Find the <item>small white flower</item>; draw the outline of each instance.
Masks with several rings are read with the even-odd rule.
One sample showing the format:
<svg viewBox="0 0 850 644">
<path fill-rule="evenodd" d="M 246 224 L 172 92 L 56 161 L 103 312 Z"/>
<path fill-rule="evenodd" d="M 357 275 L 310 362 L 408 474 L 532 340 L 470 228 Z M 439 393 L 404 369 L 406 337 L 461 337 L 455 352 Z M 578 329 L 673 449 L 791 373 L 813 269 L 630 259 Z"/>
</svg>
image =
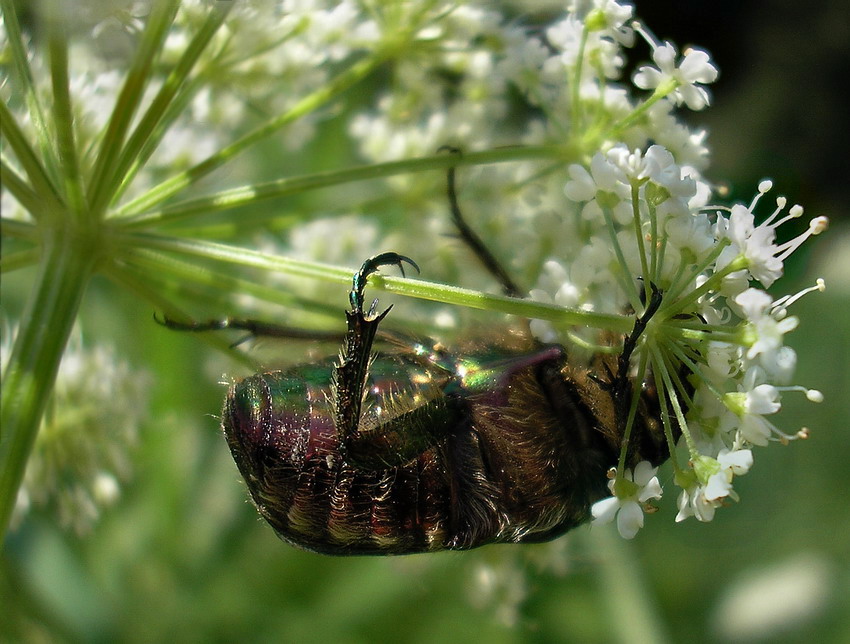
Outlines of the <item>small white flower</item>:
<svg viewBox="0 0 850 644">
<path fill-rule="evenodd" d="M 746 473 L 752 465 L 753 459 L 751 450 L 743 449 L 731 451 L 723 448 L 718 455 L 716 460 L 719 467 L 718 471 L 709 478 L 704 490 L 704 496 L 707 501 L 718 501 L 728 496 L 737 499 L 732 486 L 734 476 L 739 476 Z"/>
<path fill-rule="evenodd" d="M 711 250 L 716 242 L 711 232 L 711 226 L 706 213 L 697 212 L 692 214 L 688 213 L 683 216 L 672 217 L 667 220 L 665 227 L 669 239 L 669 243 L 680 251 L 689 251 L 697 259 L 701 258 Z"/>
<path fill-rule="evenodd" d="M 728 431 L 736 430 L 738 435 L 744 440 L 754 445 L 766 446 L 773 435 L 782 441 L 794 440 L 795 436 L 787 435 L 763 417 L 778 412 L 781 408 L 780 391 L 788 389 L 810 391 L 800 387 L 778 387 L 762 382 L 765 376 L 765 371 L 757 365 L 748 369 L 743 381 L 738 387 L 739 391 L 725 394 L 723 400 L 729 412 L 720 420 L 721 429 Z"/>
<path fill-rule="evenodd" d="M 705 487 L 697 484 L 681 491 L 677 501 L 678 511 L 675 521 L 680 522 L 693 515 L 699 522 L 709 522 L 713 520 L 716 508 L 718 504 L 708 501 L 705 497 Z"/>
<path fill-rule="evenodd" d="M 752 360 L 758 356 L 775 354 L 782 346 L 784 341 L 784 335 L 796 328 L 798 324 L 798 318 L 791 316 L 778 319 L 772 298 L 765 292 L 754 288 L 750 288 L 735 297 L 734 302 L 740 306 L 749 324 L 754 337 L 746 356 L 748 360 Z"/>
<path fill-rule="evenodd" d="M 591 161 L 589 173 L 582 165 L 572 164 L 569 168 L 569 173 L 572 179 L 565 186 L 564 191 L 567 197 L 575 201 L 589 201 L 595 198 L 598 191 L 616 193 L 627 199 L 628 193 L 624 192 L 624 188 L 628 188 L 628 179 L 620 166 L 614 161 L 617 157 L 628 153 L 626 146 L 615 146 L 607 154 L 599 153 L 595 154 Z"/>
<path fill-rule="evenodd" d="M 643 504 L 652 499 L 661 499 L 662 489 L 656 476 L 657 468 L 653 468 L 649 461 L 642 461 L 636 466 L 633 474 L 631 469 L 626 469 L 622 480 L 612 479 L 608 485 L 614 495 L 594 503 L 591 509 L 593 517 L 592 525 L 602 525 L 608 523 L 617 517 L 618 530 L 623 538 L 632 539 L 643 525 Z"/>
<path fill-rule="evenodd" d="M 657 67 L 643 66 L 639 68 L 633 79 L 634 84 L 643 89 L 654 89 L 669 82 L 674 82 L 676 87 L 671 95 L 676 104 L 686 104 L 691 110 L 701 110 L 709 104 L 709 93 L 700 85 L 713 82 L 718 77 L 718 71 L 711 61 L 708 52 L 698 49 L 688 49 L 677 66 L 678 51 L 669 41 L 660 46 L 650 39 L 644 30 L 639 30 L 653 47 L 652 57 Z"/>
<path fill-rule="evenodd" d="M 593 221 L 604 221 L 603 211 L 598 199 L 603 198 L 612 211 L 615 219 L 621 224 L 630 223 L 632 215 L 629 180 L 622 168 L 624 164 L 619 158 L 630 155 L 627 147 L 618 144 L 606 153 L 597 152 L 591 160 L 589 172 L 583 165 L 573 164 L 569 167 L 570 180 L 564 187 L 564 193 L 568 199 L 577 202 L 587 202 L 582 210 L 582 218 Z"/>
<path fill-rule="evenodd" d="M 702 522 L 708 522 L 713 519 L 716 508 L 720 507 L 726 498 L 739 499 L 732 486 L 734 476 L 745 474 L 753 464 L 752 452 L 748 449 L 740 449 L 730 450 L 723 447 L 716 458 L 702 456 L 694 460 L 693 471 L 684 479 L 690 482 L 684 486 L 677 502 L 679 511 L 675 520 L 679 523 L 692 515 Z"/>
<path fill-rule="evenodd" d="M 755 224 L 754 210 L 760 198 L 772 188 L 772 182 L 765 180 L 758 185 L 758 193 L 748 207 L 738 203 L 731 208 L 728 220 L 718 218 L 718 226 L 724 236 L 733 243 L 724 254 L 724 260 L 717 263 L 722 266 L 737 255 L 743 254 L 748 262 L 747 269 L 752 277 L 760 282 L 766 287 L 770 287 L 783 273 L 784 261 L 810 236 L 819 234 L 828 227 L 827 217 L 818 217 L 811 220 L 806 232 L 780 245 L 775 244 L 776 232 L 779 226 L 792 219 L 802 216 L 804 210 L 799 206 L 792 206 L 784 218 L 776 220 L 787 204 L 784 197 L 777 198 L 775 210 L 766 220 L 757 226 Z"/>
<path fill-rule="evenodd" d="M 634 30 L 625 23 L 633 17 L 633 7 L 628 4 L 622 4 L 614 0 L 593 0 L 593 9 L 584 20 L 589 29 L 598 30 L 604 30 L 610 37 L 626 47 L 631 47 L 634 42 Z"/>
</svg>

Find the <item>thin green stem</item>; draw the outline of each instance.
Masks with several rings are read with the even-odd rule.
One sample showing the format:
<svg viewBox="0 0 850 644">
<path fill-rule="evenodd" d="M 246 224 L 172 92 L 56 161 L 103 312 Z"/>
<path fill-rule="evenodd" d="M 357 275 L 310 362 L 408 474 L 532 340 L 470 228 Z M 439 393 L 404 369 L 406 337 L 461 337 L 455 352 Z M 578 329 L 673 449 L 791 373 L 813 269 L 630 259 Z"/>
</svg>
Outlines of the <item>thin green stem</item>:
<svg viewBox="0 0 850 644">
<path fill-rule="evenodd" d="M 140 274 L 159 275 L 174 277 L 179 283 L 189 282 L 212 289 L 219 295 L 218 303 L 235 293 L 253 296 L 261 300 L 283 306 L 293 310 L 318 312 L 335 319 L 339 317 L 340 307 L 308 300 L 293 294 L 280 287 L 272 287 L 254 280 L 249 280 L 236 277 L 224 271 L 215 271 L 195 263 L 185 262 L 165 254 L 145 249 L 132 249 L 124 254 L 123 258 L 128 264 L 137 268 Z M 110 269 L 104 267 L 105 273 Z"/>
<path fill-rule="evenodd" d="M 727 239 L 721 239 L 707 256 L 698 264 L 693 266 L 687 275 L 683 270 L 679 274 L 679 279 L 672 284 L 667 290 L 666 295 L 671 302 L 675 302 L 685 290 L 690 290 L 695 279 L 705 270 L 714 263 L 721 253 L 731 242 Z"/>
<path fill-rule="evenodd" d="M 644 301 L 649 302 L 651 294 L 650 287 L 650 281 L 654 278 L 654 274 L 649 272 L 649 268 L 646 256 L 646 248 L 643 239 L 643 233 L 641 227 L 640 205 L 641 201 L 639 193 L 640 184 L 636 182 L 631 182 L 632 215 L 633 228 L 636 240 L 636 248 L 639 258 L 641 266 L 641 275 L 643 276 L 644 296 Z"/>
<path fill-rule="evenodd" d="M 725 332 L 717 330 L 705 330 L 695 329 L 679 326 L 677 321 L 676 326 L 669 326 L 667 333 L 671 336 L 683 341 L 700 342 L 712 341 L 723 342 L 740 346 L 749 346 L 749 345 L 739 331 L 729 332 Z"/>
<path fill-rule="evenodd" d="M 13 0 L 2 0 L 3 19 L 7 38 L 6 42 L 12 63 L 12 72 L 11 77 L 24 97 L 27 111 L 37 134 L 40 149 L 47 174 L 51 176 L 50 184 L 55 177 L 50 173 L 58 166 L 52 145 L 53 137 L 47 125 L 44 113 L 32 75 L 27 48 L 26 48 Z M 0 120 L 7 118 L 4 114 Z"/>
<path fill-rule="evenodd" d="M 0 158 L 0 184 L 11 193 L 11 194 L 23 207 L 28 212 L 36 219 L 42 216 L 41 209 L 43 205 L 35 191 L 28 185 L 24 178 L 19 175 L 13 168 L 8 159 Z"/>
<path fill-rule="evenodd" d="M 607 228 L 620 270 L 618 271 L 618 275 L 629 275 L 630 271 L 620 244 L 618 239 L 612 211 L 607 205 L 600 204 L 606 223 Z M 637 311 L 641 310 L 641 303 L 639 294 L 631 281 L 624 278 L 619 280 L 626 296 L 628 297 L 633 310 Z"/>
<path fill-rule="evenodd" d="M 666 84 L 658 86 L 650 97 L 633 110 L 631 113 L 616 123 L 605 134 L 605 138 L 610 138 L 616 140 L 619 135 L 638 121 L 646 114 L 653 105 L 664 98 L 675 90 L 678 86 L 677 82 L 672 80 Z"/>
<path fill-rule="evenodd" d="M 139 106 L 153 66 L 180 4 L 178 0 L 156 0 L 153 5 L 135 57 L 126 77 L 97 153 L 96 161 L 89 184 L 90 192 L 88 199 L 92 212 L 98 214 L 103 211 L 120 185 L 122 177 L 115 175 L 127 131 Z"/>
<path fill-rule="evenodd" d="M 33 223 L 26 221 L 22 221 L 5 218 L 0 218 L 0 235 L 24 239 L 35 242 L 39 239 L 38 235 L 39 229 Z"/>
<path fill-rule="evenodd" d="M 748 261 L 745 256 L 740 255 L 725 267 L 712 275 L 700 286 L 690 291 L 685 295 L 678 299 L 673 300 L 670 306 L 664 308 L 664 316 L 671 317 L 686 310 L 690 310 L 698 301 L 701 297 L 711 291 L 719 288 L 723 278 L 732 273 L 741 270 L 746 269 L 748 265 Z"/>
<path fill-rule="evenodd" d="M 185 86 L 188 76 L 231 10 L 233 3 L 216 3 L 205 22 L 189 44 L 180 59 L 170 73 L 133 132 L 123 150 L 114 173 L 115 177 L 120 178 L 121 184 L 113 197 L 113 203 L 119 198 L 155 147 L 165 134 L 168 128 L 160 126 L 179 90 Z"/>
<path fill-rule="evenodd" d="M 648 358 L 648 351 L 641 351 L 639 364 L 637 372 L 638 376 L 637 381 L 639 386 L 632 386 L 632 392 L 628 416 L 627 418 L 617 466 L 617 476 L 622 477 L 624 473 L 630 438 L 640 401 L 641 394 L 643 393 L 643 383 L 647 372 Z"/>
<path fill-rule="evenodd" d="M 126 215 L 125 226 L 146 227 L 153 223 L 170 223 L 196 215 L 228 210 L 266 200 L 346 183 L 438 169 L 445 169 L 455 166 L 499 163 L 535 159 L 562 159 L 566 164 L 571 158 L 568 150 L 557 144 L 556 145 L 506 147 L 460 155 L 439 154 L 427 157 L 367 165 L 292 177 L 254 185 L 236 188 L 194 199 L 182 201 L 166 208 L 135 215 L 126 207 L 114 216 Z"/>
<path fill-rule="evenodd" d="M 658 229 L 658 220 L 657 207 L 650 201 L 647 205 L 649 213 L 650 233 L 650 258 L 651 258 L 649 270 L 650 280 L 653 280 L 657 284 L 660 280 L 661 273 L 663 266 L 664 253 L 668 237 L 665 235 L 663 240 L 659 238 Z M 649 293 L 647 293 L 647 298 L 649 297 Z"/>
<path fill-rule="evenodd" d="M 0 101 L 0 132 L 6 138 L 20 165 L 26 173 L 33 190 L 37 194 L 39 199 L 53 206 L 50 210 L 59 211 L 62 206 L 62 200 L 55 185 L 22 131 L 15 120 L 13 115 L 6 105 L 5 101 Z M 43 211 L 32 213 L 37 217 Z"/>
<path fill-rule="evenodd" d="M 677 422 L 691 454 L 698 454 L 692 435 L 688 429 L 681 405 L 669 372 L 669 366 L 665 360 L 663 354 L 659 348 L 653 345 L 650 349 L 652 353 L 653 372 L 662 379 L 662 385 L 657 388 L 661 408 L 666 413 L 669 404 L 673 409 Z M 668 430 L 669 418 L 668 416 L 668 424 L 665 424 L 665 431 L 671 456 L 673 459 L 675 452 L 675 441 L 672 435 L 672 430 Z"/>
<path fill-rule="evenodd" d="M 72 237 L 58 232 L 45 242 L 39 275 L 21 320 L 19 331 L 10 355 L 0 398 L 0 514 L 0 538 L 4 534 L 8 525 L 29 456 L 38 431 L 43 413 L 54 384 L 61 357 L 79 309 L 81 300 L 93 268 L 94 260 L 92 253 L 84 252 L 68 242 Z"/>
<path fill-rule="evenodd" d="M 64 185 L 64 194 L 67 199 L 72 215 L 76 217 L 84 217 L 88 210 L 85 206 L 85 199 L 82 179 L 80 172 L 73 128 L 74 119 L 70 94 L 70 85 L 68 69 L 68 46 L 65 22 L 58 14 L 61 10 L 53 3 L 46 3 L 49 8 L 48 31 L 48 47 L 54 102 L 52 112 L 52 121 L 56 128 L 59 159 L 59 167 Z"/>
<path fill-rule="evenodd" d="M 0 259 L 0 273 L 8 273 L 18 269 L 27 267 L 37 263 L 41 254 L 40 249 L 36 248 L 28 249 L 9 253 L 5 251 Z"/>
<path fill-rule="evenodd" d="M 143 212 L 171 197 L 231 160 L 244 150 L 256 143 L 267 138 L 284 126 L 313 111 L 371 74 L 385 59 L 383 54 L 377 53 L 356 63 L 311 94 L 302 99 L 287 111 L 229 145 L 219 150 L 200 163 L 160 184 L 118 210 L 117 216 Z"/>
<path fill-rule="evenodd" d="M 410 297 L 515 315 L 520 317 L 541 319 L 565 326 L 587 326 L 624 333 L 631 328 L 633 321 L 631 316 L 608 314 L 565 308 L 550 304 L 486 293 L 443 284 L 377 274 L 370 277 L 370 287 Z M 117 244 L 129 247 L 144 247 L 198 257 L 286 274 L 302 278 L 315 279 L 349 285 L 354 269 L 350 267 L 337 267 L 315 262 L 270 255 L 256 251 L 218 243 L 183 240 L 147 234 L 116 234 L 114 239 Z"/>
</svg>

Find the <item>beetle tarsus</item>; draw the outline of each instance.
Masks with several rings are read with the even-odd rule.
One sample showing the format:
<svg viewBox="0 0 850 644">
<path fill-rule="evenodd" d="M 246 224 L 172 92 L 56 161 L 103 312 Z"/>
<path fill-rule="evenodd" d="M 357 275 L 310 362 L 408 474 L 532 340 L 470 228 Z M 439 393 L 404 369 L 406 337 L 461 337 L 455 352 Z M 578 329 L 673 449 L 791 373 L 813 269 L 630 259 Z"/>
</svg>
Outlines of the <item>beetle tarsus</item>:
<svg viewBox="0 0 850 644">
<path fill-rule="evenodd" d="M 153 318 L 155 322 L 171 330 L 199 332 L 220 330 L 230 328 L 230 318 L 204 321 L 203 322 L 193 320 L 186 322 L 179 321 L 172 318 L 165 314 L 160 315 L 155 312 Z"/>
<path fill-rule="evenodd" d="M 370 258 L 365 261 L 358 272 L 354 274 L 349 298 L 353 311 L 369 319 L 373 319 L 377 304 L 377 299 L 373 301 L 365 316 L 363 310 L 364 292 L 368 277 L 379 270 L 381 266 L 395 265 L 399 267 L 402 276 L 404 276 L 404 262 L 408 263 L 419 272 L 419 267 L 413 260 L 406 256 L 393 252 L 384 252 Z M 382 318 L 390 311 L 389 307 L 377 317 Z"/>
</svg>

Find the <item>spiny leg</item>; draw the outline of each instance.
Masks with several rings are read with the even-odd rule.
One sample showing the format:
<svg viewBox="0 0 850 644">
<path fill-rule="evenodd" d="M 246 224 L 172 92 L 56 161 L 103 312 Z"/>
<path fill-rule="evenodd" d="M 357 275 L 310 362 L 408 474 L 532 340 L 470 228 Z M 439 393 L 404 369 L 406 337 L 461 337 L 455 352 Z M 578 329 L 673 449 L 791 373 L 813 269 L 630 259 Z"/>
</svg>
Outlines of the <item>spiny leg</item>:
<svg viewBox="0 0 850 644">
<path fill-rule="evenodd" d="M 368 259 L 354 276 L 349 297 L 352 309 L 346 312 L 348 328 L 338 362 L 335 367 L 332 386 L 335 426 L 339 436 L 341 453 L 345 461 L 365 470 L 373 471 L 406 463 L 433 445 L 464 416 L 463 410 L 457 408 L 457 400 L 447 396 L 424 400 L 391 414 L 383 416 L 381 421 L 364 432 L 360 431 L 361 411 L 372 355 L 371 348 L 379 324 L 389 312 L 390 308 L 376 315 L 377 300 L 373 300 L 368 311 L 364 310 L 364 290 L 369 277 L 382 266 L 397 265 L 404 276 L 404 262 L 419 270 L 415 262 L 408 257 L 392 252 L 387 252 Z"/>
<path fill-rule="evenodd" d="M 508 274 L 474 230 L 467 224 L 460 210 L 456 188 L 456 166 L 451 166 L 447 172 L 447 192 L 453 221 L 458 230 L 461 238 L 486 269 L 501 285 L 506 295 L 514 297 L 522 297 L 524 293 Z M 445 150 L 452 154 L 460 155 L 461 151 L 457 148 L 449 146 L 443 146 L 439 150 Z"/>
<path fill-rule="evenodd" d="M 368 311 L 364 311 L 364 291 L 368 277 L 382 266 L 397 265 L 404 276 L 403 263 L 406 262 L 418 270 L 417 264 L 409 258 L 394 252 L 385 252 L 366 260 L 358 272 L 354 274 L 349 299 L 352 308 L 346 312 L 347 330 L 338 361 L 335 365 L 332 386 L 332 397 L 336 428 L 340 438 L 341 449 L 345 450 L 347 445 L 357 438 L 365 385 L 372 356 L 371 351 L 378 325 L 390 311 L 391 306 L 379 314 L 375 313 L 378 300 L 373 300 Z"/>
</svg>

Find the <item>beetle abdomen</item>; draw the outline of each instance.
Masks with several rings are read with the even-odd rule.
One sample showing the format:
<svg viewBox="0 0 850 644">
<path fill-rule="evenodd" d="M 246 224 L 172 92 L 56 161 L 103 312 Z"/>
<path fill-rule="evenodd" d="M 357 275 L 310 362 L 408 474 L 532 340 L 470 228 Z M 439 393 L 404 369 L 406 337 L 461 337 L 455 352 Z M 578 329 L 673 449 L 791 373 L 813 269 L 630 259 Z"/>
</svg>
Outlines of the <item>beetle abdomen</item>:
<svg viewBox="0 0 850 644">
<path fill-rule="evenodd" d="M 336 554 L 382 554 L 439 550 L 445 547 L 450 499 L 450 487 L 444 463 L 444 451 L 440 443 L 418 452 L 400 464 L 375 468 L 346 461 L 331 416 L 327 389 L 311 385 L 299 370 L 255 375 L 233 386 L 225 404 L 223 424 L 227 440 L 259 511 L 284 540 L 306 549 Z M 432 403 L 440 425 L 447 423 L 438 403 Z M 326 378 L 314 382 L 328 382 L 331 368 L 328 364 Z"/>
<path fill-rule="evenodd" d="M 330 382 L 333 363 L 255 375 L 233 386 L 224 405 L 223 427 L 232 451 L 259 511 L 284 540 L 306 549 L 333 554 L 395 554 L 469 548 L 491 543 L 548 540 L 587 520 L 590 503 L 604 494 L 604 470 L 614 458 L 609 443 L 613 429 L 600 426 L 601 412 L 587 407 L 582 399 L 589 394 L 574 383 L 559 347 L 548 347 L 536 353 L 466 358 L 453 374 L 444 355 L 440 366 L 402 355 L 379 357 L 370 368 L 365 407 L 356 439 L 342 445 L 332 416 L 331 390 L 316 383 Z M 602 404 L 610 404 L 608 394 L 602 394 Z"/>
</svg>

